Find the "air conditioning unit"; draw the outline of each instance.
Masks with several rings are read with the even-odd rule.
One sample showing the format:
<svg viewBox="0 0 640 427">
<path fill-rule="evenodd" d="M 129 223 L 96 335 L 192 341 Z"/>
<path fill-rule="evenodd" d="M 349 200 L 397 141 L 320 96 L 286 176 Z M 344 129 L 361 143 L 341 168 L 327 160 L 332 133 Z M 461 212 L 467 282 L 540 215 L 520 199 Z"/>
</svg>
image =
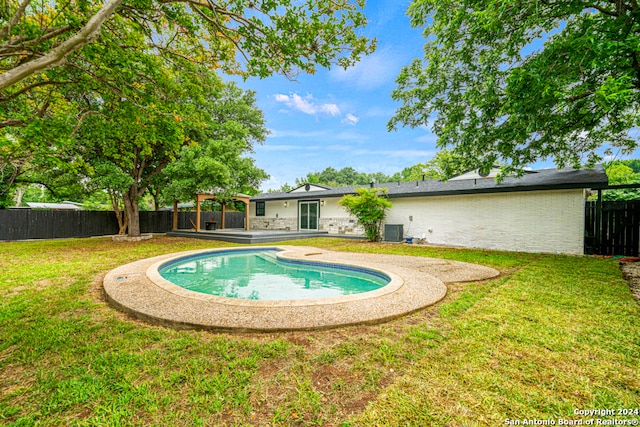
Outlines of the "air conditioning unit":
<svg viewBox="0 0 640 427">
<path fill-rule="evenodd" d="M 403 231 L 403 224 L 385 224 L 384 233 L 384 240 L 388 242 L 399 242 L 403 241 L 404 234 Z"/>
</svg>

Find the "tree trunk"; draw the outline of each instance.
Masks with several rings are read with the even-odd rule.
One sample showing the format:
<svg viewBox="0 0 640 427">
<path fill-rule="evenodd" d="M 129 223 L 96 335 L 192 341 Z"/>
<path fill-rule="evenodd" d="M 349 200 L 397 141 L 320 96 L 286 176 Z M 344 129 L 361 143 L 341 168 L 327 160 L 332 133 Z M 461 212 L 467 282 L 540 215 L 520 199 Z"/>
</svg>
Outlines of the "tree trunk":
<svg viewBox="0 0 640 427">
<path fill-rule="evenodd" d="M 21 186 L 17 186 L 15 190 L 14 199 L 15 203 L 15 207 L 20 207 L 22 203 L 22 199 L 24 194 L 26 190 L 25 187 Z"/>
<path fill-rule="evenodd" d="M 125 208 L 125 212 L 126 218 L 128 225 L 128 237 L 139 237 L 141 233 L 140 232 L 139 210 L 138 201 L 138 195 L 137 186 L 133 185 L 123 196 Z"/>
<path fill-rule="evenodd" d="M 155 188 L 157 187 L 151 186 L 147 188 L 153 199 L 154 207 L 155 212 L 160 210 L 160 191 Z"/>
<path fill-rule="evenodd" d="M 126 234 L 127 226 L 128 223 L 126 215 L 125 216 L 120 208 L 118 196 L 115 192 L 111 191 L 110 190 L 109 194 L 113 209 L 117 219 L 119 228 L 119 235 L 123 235 Z"/>
</svg>

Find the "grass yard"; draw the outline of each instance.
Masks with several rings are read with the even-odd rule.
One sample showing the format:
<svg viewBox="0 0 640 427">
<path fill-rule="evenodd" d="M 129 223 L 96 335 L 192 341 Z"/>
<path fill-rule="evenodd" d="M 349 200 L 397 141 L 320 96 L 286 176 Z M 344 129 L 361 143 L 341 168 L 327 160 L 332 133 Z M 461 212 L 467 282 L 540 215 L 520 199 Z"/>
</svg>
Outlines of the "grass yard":
<svg viewBox="0 0 640 427">
<path fill-rule="evenodd" d="M 111 268 L 142 258 L 177 251 L 232 245 L 216 242 L 157 237 L 148 242 L 114 243 L 107 238 L 0 243 L 0 425 L 15 426 L 168 426 L 238 426 L 265 425 L 298 426 L 482 426 L 515 425 L 515 421 L 573 419 L 640 420 L 632 411 L 640 411 L 640 304 L 633 299 L 615 261 L 592 258 L 375 244 L 339 239 L 313 239 L 286 243 L 344 251 L 375 252 L 444 258 L 492 266 L 504 273 L 494 281 L 450 285 L 447 297 L 437 305 L 389 323 L 317 332 L 235 335 L 198 331 L 176 331 L 139 322 L 107 306 L 101 292 L 101 279 Z M 630 409 L 633 414 L 610 417 L 575 415 L 574 410 Z"/>
</svg>

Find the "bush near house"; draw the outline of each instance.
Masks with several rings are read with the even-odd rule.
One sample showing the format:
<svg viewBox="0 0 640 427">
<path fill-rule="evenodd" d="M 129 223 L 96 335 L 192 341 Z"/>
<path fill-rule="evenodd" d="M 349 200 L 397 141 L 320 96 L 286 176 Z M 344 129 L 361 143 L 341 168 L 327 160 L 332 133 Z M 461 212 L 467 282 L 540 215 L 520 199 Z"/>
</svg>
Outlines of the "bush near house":
<svg viewBox="0 0 640 427">
<path fill-rule="evenodd" d="M 391 208 L 392 205 L 386 197 L 387 192 L 387 188 L 356 188 L 357 195 L 345 195 L 339 202 L 350 214 L 356 217 L 358 221 L 364 228 L 366 236 L 369 241 L 379 241 L 381 237 L 381 225 L 386 216 L 386 209 Z"/>
</svg>

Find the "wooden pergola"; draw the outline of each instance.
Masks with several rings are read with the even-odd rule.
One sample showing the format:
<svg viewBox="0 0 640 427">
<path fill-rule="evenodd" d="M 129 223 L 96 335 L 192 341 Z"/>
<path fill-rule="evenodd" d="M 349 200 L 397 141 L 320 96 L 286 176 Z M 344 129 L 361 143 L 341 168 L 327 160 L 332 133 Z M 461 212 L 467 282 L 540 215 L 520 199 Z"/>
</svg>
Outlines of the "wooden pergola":
<svg viewBox="0 0 640 427">
<path fill-rule="evenodd" d="M 201 202 L 207 200 L 218 200 L 218 195 L 207 193 L 197 193 L 196 210 L 196 232 L 200 232 Z M 250 230 L 249 218 L 250 196 L 240 194 L 235 196 L 230 200 L 235 201 L 240 201 L 244 203 L 246 207 L 245 210 L 245 230 Z M 178 230 L 178 200 L 174 200 L 173 221 L 173 230 Z M 225 219 L 226 203 L 222 202 L 221 220 L 220 229 L 224 229 Z"/>
</svg>

